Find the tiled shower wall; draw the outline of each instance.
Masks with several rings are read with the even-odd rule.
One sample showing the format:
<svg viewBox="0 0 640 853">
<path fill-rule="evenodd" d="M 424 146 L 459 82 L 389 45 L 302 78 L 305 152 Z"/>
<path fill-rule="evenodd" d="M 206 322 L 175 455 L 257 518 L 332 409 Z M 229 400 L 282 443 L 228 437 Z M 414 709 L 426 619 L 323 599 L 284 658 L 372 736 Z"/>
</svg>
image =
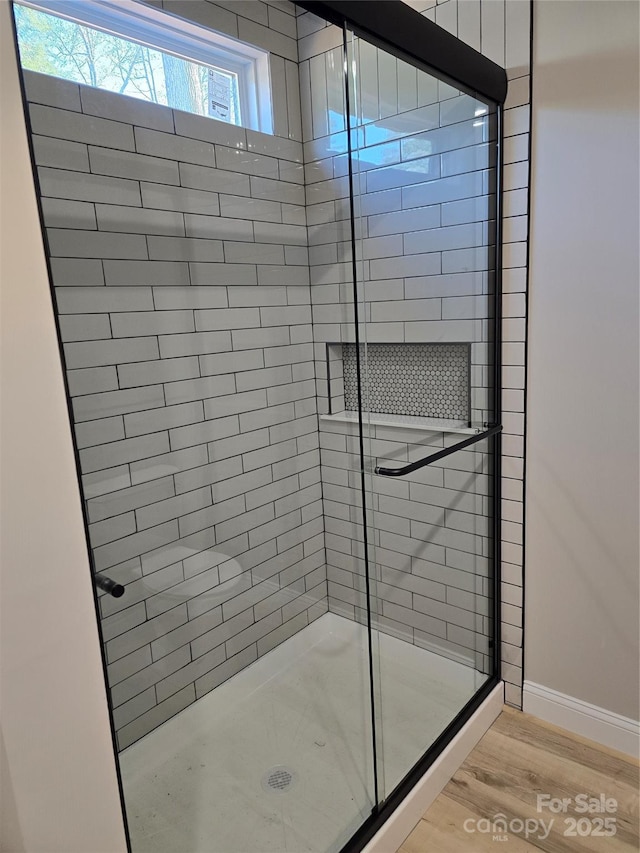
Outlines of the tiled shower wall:
<svg viewBox="0 0 640 853">
<path fill-rule="evenodd" d="M 301 142 L 261 134 L 28 72 L 26 82 L 41 190 L 96 569 L 128 587 L 124 598 L 101 597 L 102 622 L 119 746 L 125 747 L 326 611 L 326 583 Z"/>
<path fill-rule="evenodd" d="M 484 421 L 482 387 L 486 381 L 486 325 L 474 318 L 488 316 L 481 294 L 486 293 L 483 221 L 487 219 L 486 131 L 479 127 L 473 101 L 445 85 L 413 73 L 391 58 L 369 49 L 360 58 L 362 117 L 372 123 L 358 142 L 367 146 L 359 158 L 362 174 L 354 176 L 363 220 L 355 222 L 362 245 L 366 335 L 371 342 L 454 340 L 483 342 L 474 344 L 475 421 Z M 482 452 L 463 452 L 402 482 L 373 478 L 368 501 L 374 511 L 372 531 L 379 577 L 376 606 L 379 625 L 415 642 L 482 665 L 488 628 L 486 511 L 490 485 Z M 508 702 L 520 703 L 522 463 L 516 458 L 522 447 L 522 394 L 512 386 L 523 383 L 524 297 L 511 294 L 524 286 L 524 270 L 511 271 L 523 262 L 526 242 L 526 200 L 528 137 L 529 4 L 524 2 L 463 2 L 459 8 L 449 0 L 443 4 L 421 3 L 418 10 L 448 28 L 499 63 L 505 64 L 505 28 L 509 35 L 510 88 L 506 114 L 505 210 L 518 216 L 505 222 L 504 424 L 503 497 L 503 658 Z M 345 133 L 339 78 L 341 33 L 304 13 L 299 19 L 302 99 L 316 367 L 318 377 L 326 376 L 325 341 L 353 340 Z M 320 418 L 330 608 L 353 618 L 363 619 L 362 529 L 357 490 L 359 477 L 355 428 Z M 409 431 L 373 426 L 370 455 L 399 463 L 423 456 L 425 443 L 441 447 L 444 438 L 436 432 L 416 443 Z M 326 382 L 318 380 L 320 412 L 326 412 Z M 403 112 L 406 124 L 374 120 Z M 434 128 L 423 134 L 408 136 L 414 118 L 416 127 Z M 417 182 L 431 180 L 428 196 Z M 414 160 L 403 175 L 399 162 Z M 454 490 L 468 490 L 462 501 Z M 461 436 L 447 436 L 447 445 Z"/>
<path fill-rule="evenodd" d="M 524 458 L 528 249 L 528 204 L 531 63 L 531 3 L 527 0 L 448 0 L 436 3 L 431 0 L 410 0 L 409 5 L 506 69 L 509 82 L 504 118 L 503 275 L 503 388 L 502 525 L 502 675 L 506 685 L 506 701 L 518 707 L 522 705 L 523 626 L 523 592 Z"/>
<path fill-rule="evenodd" d="M 367 320 L 360 333 L 370 343 L 462 342 L 471 346 L 471 420 L 480 425 L 488 418 L 486 392 L 489 253 L 486 248 L 490 212 L 488 123 L 477 101 L 363 42 L 355 51 L 359 91 L 351 99 L 363 128 L 354 139 L 359 147 L 354 174 L 358 238 L 358 274 L 364 283 L 360 319 Z M 488 475 L 487 458 L 478 446 L 400 480 L 368 476 L 369 539 L 377 582 L 372 602 L 377 626 L 410 641 L 488 671 L 489 601 Z M 341 32 L 329 26 L 306 39 L 310 60 L 300 63 L 312 298 L 320 413 L 327 413 L 326 343 L 354 341 L 347 144 L 344 113 L 339 114 Z M 357 430 L 355 426 L 322 416 L 320 428 L 330 610 L 361 621 L 367 618 Z M 364 453 L 391 467 L 420 458 L 429 451 L 463 438 L 423 426 L 416 431 L 372 420 Z M 332 401 L 339 396 L 340 358 L 331 361 Z"/>
<path fill-rule="evenodd" d="M 35 106 L 36 151 L 48 194 L 42 203 L 55 255 L 52 264 L 70 360 L 69 380 L 77 411 L 77 438 L 87 470 L 85 485 L 99 570 L 129 584 L 126 610 L 113 599 L 101 599 L 120 745 L 126 746 L 326 610 L 326 592 L 305 214 L 301 169 L 301 116 L 295 63 L 300 53 L 303 86 L 322 92 L 323 76 L 309 58 L 324 53 L 323 63 L 340 61 L 329 32 L 306 13 L 296 19 L 288 3 L 165 3 L 164 8 L 270 50 L 276 132 L 288 141 L 165 110 L 96 92 L 30 75 L 29 95 Z M 528 2 L 474 1 L 423 10 L 470 42 L 482 19 L 483 51 L 498 61 L 506 23 L 511 71 L 506 148 L 508 193 L 505 265 L 505 397 L 503 647 L 508 701 L 519 703 L 521 651 L 522 392 L 526 216 L 526 157 L 528 125 Z M 415 589 L 402 588 L 407 565 L 400 528 L 425 539 L 444 520 L 425 516 L 425 505 L 450 507 L 451 535 L 485 548 L 479 517 L 468 527 L 469 517 L 484 511 L 485 480 L 468 468 L 483 464 L 481 454 L 459 454 L 464 463 L 437 471 L 438 483 L 416 482 L 399 496 L 389 481 L 378 481 L 377 521 L 388 519 L 385 583 L 378 593 L 387 602 L 387 629 L 406 631 L 406 609 L 418 620 L 410 629 L 417 642 L 449 642 L 451 653 L 480 649 L 486 632 L 485 617 L 468 618 L 487 593 L 481 549 L 460 550 L 461 566 L 451 565 L 444 585 L 438 541 L 415 564 Z M 307 134 L 309 238 L 317 341 L 336 340 L 332 304 L 349 298 L 339 284 L 347 280 L 344 227 L 347 216 L 344 143 L 334 153 L 330 182 L 317 173 L 318 145 L 337 138 L 333 123 L 343 110 L 340 93 L 325 84 L 326 118 L 303 97 L 305 122 L 321 122 Z M 323 423 L 324 452 L 342 454 L 324 467 L 325 509 L 335 545 L 357 510 L 356 446 L 354 428 Z M 367 284 L 374 324 L 403 326 L 407 319 L 387 316 L 388 302 L 399 299 L 398 284 L 384 274 Z M 386 459 L 412 458 L 424 449 L 376 426 L 374 452 Z M 348 588 L 343 552 L 332 547 L 333 583 Z M 445 313 L 412 323 L 420 341 L 441 323 Z M 455 297 L 449 289 L 420 301 L 444 304 Z M 462 506 L 450 506 L 455 490 L 470 487 L 474 483 Z M 384 229 L 385 209 L 363 211 Z M 357 593 L 359 569 L 350 564 L 352 595 Z M 409 229 L 433 227 L 415 218 Z M 386 254 L 366 260 L 385 266 Z M 425 440 L 438 446 L 443 438 L 434 434 Z M 319 381 L 321 406 L 327 391 Z"/>
</svg>

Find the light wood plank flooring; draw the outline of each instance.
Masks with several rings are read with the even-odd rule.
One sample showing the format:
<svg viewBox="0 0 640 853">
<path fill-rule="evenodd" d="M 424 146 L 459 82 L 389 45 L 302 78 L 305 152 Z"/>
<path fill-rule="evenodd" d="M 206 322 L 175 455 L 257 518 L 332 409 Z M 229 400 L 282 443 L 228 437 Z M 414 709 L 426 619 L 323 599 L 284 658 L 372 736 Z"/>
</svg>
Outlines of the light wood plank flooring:
<svg viewBox="0 0 640 853">
<path fill-rule="evenodd" d="M 560 853 L 636 853 L 640 848 L 639 815 L 639 767 L 632 759 L 513 709 L 506 708 L 444 789 L 403 844 L 398 853 L 499 853 L 532 853 L 537 850 Z M 590 798 L 603 796 L 617 800 L 616 812 L 578 812 L 581 802 L 576 796 L 585 794 Z M 553 812 L 546 808 L 538 811 L 538 794 L 560 799 L 570 798 L 565 811 Z M 486 831 L 498 812 L 509 823 L 517 821 L 507 833 Z M 593 834 L 612 830 L 595 818 L 615 818 L 615 835 L 609 837 Z M 526 820 L 537 822 L 528 824 L 530 834 L 526 837 Z"/>
</svg>

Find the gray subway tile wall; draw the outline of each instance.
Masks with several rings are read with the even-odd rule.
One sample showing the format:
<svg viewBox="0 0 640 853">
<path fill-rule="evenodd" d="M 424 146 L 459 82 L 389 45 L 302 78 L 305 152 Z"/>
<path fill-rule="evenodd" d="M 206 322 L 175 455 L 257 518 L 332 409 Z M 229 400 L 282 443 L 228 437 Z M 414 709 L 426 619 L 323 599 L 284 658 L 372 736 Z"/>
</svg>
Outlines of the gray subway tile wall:
<svg viewBox="0 0 640 853">
<path fill-rule="evenodd" d="M 489 194 L 488 130 L 480 103 L 365 44 L 359 46 L 354 110 L 365 127 L 353 136 L 357 151 L 354 174 L 359 212 L 359 271 L 364 280 L 362 312 L 368 323 L 366 335 L 369 342 L 465 341 L 472 345 L 474 423 L 487 422 L 487 326 L 487 273 L 494 261 L 483 247 L 494 199 Z M 482 612 L 488 600 L 487 480 L 485 455 L 478 450 L 448 458 L 442 470 L 422 471 L 407 482 L 371 480 L 368 486 L 373 561 L 378 572 L 377 624 L 406 638 L 485 668 L 489 625 L 486 614 L 467 626 L 471 610 Z M 327 412 L 326 343 L 353 341 L 353 312 L 349 295 L 351 269 L 340 261 L 350 260 L 344 126 L 332 121 L 328 93 L 338 85 L 339 70 L 329 60 L 340 36 L 309 13 L 299 16 L 300 64 L 314 330 L 319 412 Z M 499 4 L 478 0 L 419 1 L 409 4 L 502 65 L 507 62 L 510 82 L 506 113 L 506 215 L 504 234 L 505 291 L 517 290 L 517 299 L 505 298 L 504 336 L 507 343 L 524 342 L 524 322 L 515 327 L 512 318 L 525 316 L 528 157 L 529 27 L 527 5 L 510 0 Z M 362 553 L 362 519 L 354 498 L 359 464 L 352 426 L 320 420 L 330 609 L 352 618 L 365 619 Z M 511 410 L 523 411 L 524 343 L 507 355 L 504 377 L 505 436 L 503 450 L 503 498 L 519 496 L 507 509 L 517 520 L 503 523 L 503 600 L 521 600 L 522 448 L 523 419 L 513 421 Z M 425 453 L 407 431 L 372 425 L 369 429 L 371 455 L 398 463 Z M 438 592 L 421 597 L 411 588 L 427 557 L 436 580 L 452 579 L 444 585 L 447 617 L 418 627 L 415 613 Z M 502 645 L 511 664 L 504 671 L 507 701 L 520 705 L 521 643 Z M 411 519 L 412 509 L 391 511 L 392 496 L 410 497 L 427 526 Z M 465 489 L 474 502 L 460 508 L 456 487 Z M 431 478 L 429 495 L 420 492 L 420 477 Z M 332 398 L 340 403 L 341 385 L 333 379 Z M 521 612 L 509 605 L 509 620 L 521 619 Z M 472 585 L 473 601 L 462 596 L 466 584 Z M 439 517 L 429 517 L 434 504 L 443 507 Z M 432 443 L 443 444 L 442 435 L 434 433 Z M 383 582 L 394 569 L 393 584 Z M 513 285 L 513 267 L 521 271 Z"/>
<path fill-rule="evenodd" d="M 27 90 L 68 373 L 96 569 L 129 585 L 125 599 L 100 598 L 120 749 L 125 747 L 330 609 L 352 619 L 363 619 L 364 571 L 356 438 L 353 426 L 317 420 L 327 407 L 325 342 L 353 342 L 348 188 L 343 96 L 339 82 L 341 33 L 286 3 L 189 3 L 207 26 L 270 49 L 276 137 L 27 73 Z M 357 175 L 363 244 L 362 267 L 371 342 L 471 342 L 475 420 L 485 415 L 486 324 L 482 323 L 490 258 L 482 248 L 489 211 L 487 137 L 470 99 L 395 60 L 377 58 L 374 90 L 363 95 L 363 111 L 370 113 Z M 457 455 L 402 482 L 377 479 L 369 509 L 379 576 L 374 604 L 379 628 L 485 669 L 488 633 L 488 569 L 486 453 L 478 450 Z M 501 26 L 511 67 L 505 150 L 513 164 L 506 189 L 505 268 L 505 435 L 503 477 L 503 645 L 508 702 L 520 703 L 522 628 L 522 462 L 528 134 L 528 19 L 507 0 Z M 378 425 L 371 432 L 371 454 L 398 464 L 451 441 L 439 432 L 416 438 Z M 479 0 L 446 0 L 446 23 L 471 44 L 487 16 Z M 414 185 L 416 173 L 429 180 L 429 204 Z M 184 15 L 186 6 L 164 2 L 165 9 Z M 436 4 L 423 2 L 421 12 L 433 18 Z M 403 121 L 387 121 L 401 109 Z"/>
<path fill-rule="evenodd" d="M 504 115 L 504 162 L 510 173 L 505 183 L 503 198 L 503 321 L 505 382 L 514 386 L 503 390 L 503 461 L 502 484 L 503 551 L 502 560 L 502 651 L 506 701 L 518 707 L 522 705 L 523 583 L 523 556 L 522 551 L 524 512 L 523 483 L 525 412 L 524 404 L 525 370 L 528 216 L 528 189 L 531 61 L 530 48 L 530 4 L 519 0 L 444 0 L 405 0 L 418 11 L 494 61 L 506 67 L 509 83 Z M 442 204 L 442 224 L 456 224 L 461 216 L 469 216 L 476 199 Z M 449 484 L 454 488 L 461 484 L 460 477 L 451 471 Z M 518 368 L 517 375 L 508 370 L 512 367 Z"/>
<path fill-rule="evenodd" d="M 224 32 L 252 31 L 247 37 L 271 50 L 272 73 L 283 78 L 274 92 L 277 138 L 27 72 L 26 79 L 44 213 L 79 448 L 95 569 L 128 585 L 124 598 L 100 597 L 118 744 L 122 749 L 326 611 L 326 582 L 308 268 L 294 10 L 289 4 L 232 4 L 228 9 L 199 2 L 208 24 Z M 251 9 L 264 19 L 252 29 L 241 17 Z M 294 381 L 293 365 L 306 372 L 304 381 Z"/>
<path fill-rule="evenodd" d="M 488 212 L 488 123 L 475 115 L 479 103 L 363 43 L 359 45 L 357 71 L 361 86 L 355 110 L 366 125 L 355 137 L 361 146 L 355 164 L 362 275 L 366 297 L 361 310 L 367 321 L 366 337 L 369 342 L 402 344 L 414 341 L 464 342 L 470 345 L 475 378 L 472 389 L 472 421 L 482 424 L 487 416 L 481 368 L 486 365 L 485 326 L 478 318 L 487 317 L 487 276 L 490 260 L 485 250 L 467 250 L 486 243 Z M 451 456 L 445 469 L 425 469 L 400 482 L 367 477 L 368 525 L 374 575 L 373 620 L 380 629 L 487 671 L 490 625 L 484 612 L 489 602 L 486 515 L 489 503 L 475 492 L 485 470 L 486 453 L 479 451 Z M 324 30 L 306 36 L 309 69 L 301 61 L 301 87 L 310 79 L 311 108 L 303 117 L 313 314 L 319 412 L 328 412 L 325 345 L 354 341 L 349 269 L 350 236 L 344 126 L 322 115 L 330 110 L 328 92 L 340 85 L 340 67 L 330 61 L 332 42 Z M 356 426 L 322 419 L 320 429 L 329 602 L 330 610 L 352 619 L 366 621 L 362 517 L 359 505 L 359 459 Z M 451 441 L 440 432 L 412 433 L 400 428 L 371 425 L 367 454 L 396 464 L 420 458 L 427 444 L 437 448 Z M 479 498 L 461 511 L 457 506 L 460 496 L 444 486 L 444 472 L 450 467 L 466 470 L 465 497 Z M 472 216 L 462 214 L 460 222 L 443 224 L 441 209 L 445 203 L 478 197 Z M 424 480 L 440 495 L 436 498 L 408 490 Z M 398 116 L 398 66 L 404 86 L 403 115 Z M 452 570 L 459 552 L 465 568 Z M 434 579 L 420 577 L 427 565 Z M 450 296 L 449 283 L 459 286 Z M 338 382 L 337 399 L 344 393 Z M 470 598 L 460 597 L 470 587 Z"/>
</svg>

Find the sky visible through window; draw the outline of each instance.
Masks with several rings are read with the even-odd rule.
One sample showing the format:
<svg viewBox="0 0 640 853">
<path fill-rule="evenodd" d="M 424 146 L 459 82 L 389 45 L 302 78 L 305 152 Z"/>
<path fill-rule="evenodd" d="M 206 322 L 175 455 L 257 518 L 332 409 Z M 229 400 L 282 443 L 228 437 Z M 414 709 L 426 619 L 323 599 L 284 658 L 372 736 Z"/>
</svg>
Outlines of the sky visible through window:
<svg viewBox="0 0 640 853">
<path fill-rule="evenodd" d="M 235 73 L 211 66 L 205 66 L 115 35 L 44 12 L 15 4 L 14 6 L 21 62 L 24 68 L 189 112 L 211 117 L 234 124 L 241 124 L 238 79 Z"/>
</svg>

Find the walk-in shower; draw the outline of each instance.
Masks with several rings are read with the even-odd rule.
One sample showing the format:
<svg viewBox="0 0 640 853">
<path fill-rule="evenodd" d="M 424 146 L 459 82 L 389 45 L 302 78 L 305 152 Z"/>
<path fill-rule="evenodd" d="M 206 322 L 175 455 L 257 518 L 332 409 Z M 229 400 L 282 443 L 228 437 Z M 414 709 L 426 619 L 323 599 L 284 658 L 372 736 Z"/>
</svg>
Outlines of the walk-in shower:
<svg viewBox="0 0 640 853">
<path fill-rule="evenodd" d="M 363 845 L 498 681 L 500 362 L 499 220 L 501 107 L 506 91 L 505 72 L 399 1 L 290 3 L 285 0 L 118 2 L 37 0 L 14 5 L 34 168 L 73 425 L 114 733 L 132 851 L 242 853 L 357 850 Z"/>
</svg>

